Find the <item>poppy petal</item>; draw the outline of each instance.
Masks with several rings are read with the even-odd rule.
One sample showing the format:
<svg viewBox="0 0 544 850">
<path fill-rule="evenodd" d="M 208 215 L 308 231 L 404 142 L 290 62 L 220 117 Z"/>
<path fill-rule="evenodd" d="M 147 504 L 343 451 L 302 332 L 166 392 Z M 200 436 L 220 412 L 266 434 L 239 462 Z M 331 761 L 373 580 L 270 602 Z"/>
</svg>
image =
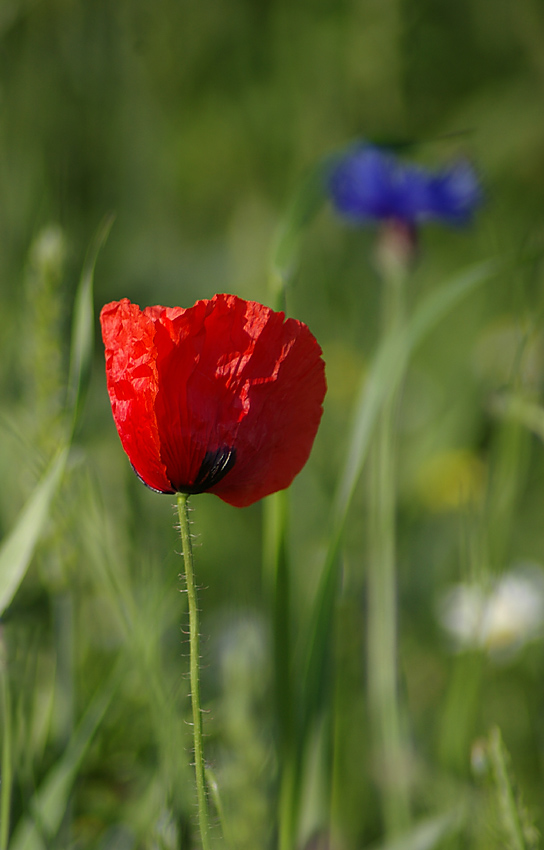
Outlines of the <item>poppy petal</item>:
<svg viewBox="0 0 544 850">
<path fill-rule="evenodd" d="M 289 485 L 308 458 L 320 420 L 326 388 L 321 350 L 307 326 L 254 302 L 248 302 L 231 295 L 217 295 L 188 309 L 155 307 L 141 311 L 125 299 L 104 307 L 101 316 L 106 353 L 108 384 L 114 417 L 123 445 L 138 475 L 150 486 L 161 491 L 194 493 L 208 490 L 231 504 L 242 507 Z M 141 378 L 142 356 L 149 371 L 146 382 Z M 130 323 L 134 325 L 134 335 L 130 338 Z M 130 405 L 126 404 L 123 394 L 130 396 Z M 113 349 L 120 346 L 125 349 L 121 354 Z"/>
<path fill-rule="evenodd" d="M 106 354 L 106 375 L 113 416 L 122 444 L 136 472 L 148 486 L 161 492 L 174 492 L 166 473 L 166 468 L 160 457 L 160 441 L 154 408 L 158 385 L 153 321 L 127 299 L 103 306 L 100 317 Z"/>
</svg>

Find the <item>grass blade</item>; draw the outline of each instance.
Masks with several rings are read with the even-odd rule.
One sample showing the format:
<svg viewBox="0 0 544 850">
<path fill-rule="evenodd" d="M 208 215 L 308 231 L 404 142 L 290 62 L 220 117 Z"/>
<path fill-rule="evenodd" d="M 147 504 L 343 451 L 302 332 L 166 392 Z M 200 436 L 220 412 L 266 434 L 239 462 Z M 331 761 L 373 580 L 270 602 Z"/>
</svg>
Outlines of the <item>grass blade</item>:
<svg viewBox="0 0 544 850">
<path fill-rule="evenodd" d="M 30 564 L 36 544 L 49 514 L 49 508 L 63 474 L 71 439 L 60 451 L 23 509 L 15 526 L 0 547 L 0 616 L 4 612 L 12 600 Z M 68 405 L 72 410 L 72 434 L 76 424 L 83 396 L 89 382 L 93 347 L 93 275 L 98 254 L 110 231 L 114 219 L 110 214 L 101 224 L 88 254 L 75 298 L 67 397 Z"/>
<path fill-rule="evenodd" d="M 367 850 L 435 850 L 443 839 L 458 830 L 462 823 L 463 810 L 459 808 L 453 811 L 421 822 L 408 832 L 398 838 L 373 846 Z"/>
<path fill-rule="evenodd" d="M 10 850 L 46 850 L 50 839 L 53 838 L 59 828 L 66 809 L 76 775 L 94 735 L 104 716 L 119 683 L 123 668 L 123 664 L 117 664 L 107 681 L 91 702 L 63 755 L 48 773 L 30 804 L 31 816 L 27 816 L 19 823 L 10 846 Z"/>
<path fill-rule="evenodd" d="M 11 602 L 30 564 L 38 541 L 49 515 L 50 507 L 63 474 L 69 449 L 65 446 L 58 454 L 24 506 L 14 527 L 0 545 L 0 615 L 2 615 Z"/>
<path fill-rule="evenodd" d="M 206 780 L 209 790 L 211 798 L 215 807 L 221 828 L 224 850 L 230 850 L 232 845 L 229 839 L 229 831 L 228 822 L 226 818 L 219 787 L 218 781 L 214 771 L 207 765 L 205 771 Z"/>
<path fill-rule="evenodd" d="M 67 397 L 68 408 L 72 410 L 72 432 L 75 427 L 81 410 L 82 404 L 90 379 L 93 351 L 94 329 L 93 284 L 95 265 L 100 251 L 107 239 L 114 219 L 114 215 L 108 215 L 102 222 L 90 247 L 86 258 L 76 294 L 74 305 Z"/>
<path fill-rule="evenodd" d="M 494 399 L 491 405 L 491 412 L 497 416 L 506 420 L 510 420 L 522 425 L 541 439 L 544 440 L 544 409 L 537 403 L 520 395 L 512 393 L 505 393 Z"/>
<path fill-rule="evenodd" d="M 11 797 L 13 775 L 12 766 L 12 713 L 10 685 L 4 657 L 0 657 L 0 678 L 2 733 L 1 775 L 0 790 L 0 850 L 7 850 L 9 833 Z M 4 649 L 2 645 L 0 651 L 3 655 Z"/>
<path fill-rule="evenodd" d="M 524 834 L 522 815 L 518 807 L 515 794 L 510 780 L 508 768 L 508 754 L 504 745 L 499 728 L 495 727 L 490 732 L 488 750 L 496 787 L 498 808 L 507 841 L 508 850 L 527 850 L 527 845 Z"/>
<path fill-rule="evenodd" d="M 464 297 L 495 274 L 499 265 L 492 260 L 470 268 L 439 289 L 431 293 L 423 302 L 408 322 L 405 333 L 401 335 L 395 334 L 388 337 L 378 351 L 369 375 L 363 381 L 356 404 L 348 452 L 334 501 L 333 518 L 335 529 L 343 529 L 353 494 L 366 460 L 373 428 L 384 400 L 401 379 L 410 356 L 425 337 Z"/>
<path fill-rule="evenodd" d="M 309 640 L 304 674 L 303 725 L 319 709 L 327 668 L 336 585 L 338 578 L 337 559 L 343 532 L 354 492 L 363 470 L 377 418 L 385 400 L 401 381 L 412 353 L 430 331 L 465 297 L 493 276 L 499 269 L 498 261 L 488 261 L 469 268 L 428 296 L 407 322 L 404 333 L 388 335 L 379 348 L 369 373 L 363 380 L 356 403 L 347 454 L 333 504 L 331 534 L 309 630 Z"/>
</svg>

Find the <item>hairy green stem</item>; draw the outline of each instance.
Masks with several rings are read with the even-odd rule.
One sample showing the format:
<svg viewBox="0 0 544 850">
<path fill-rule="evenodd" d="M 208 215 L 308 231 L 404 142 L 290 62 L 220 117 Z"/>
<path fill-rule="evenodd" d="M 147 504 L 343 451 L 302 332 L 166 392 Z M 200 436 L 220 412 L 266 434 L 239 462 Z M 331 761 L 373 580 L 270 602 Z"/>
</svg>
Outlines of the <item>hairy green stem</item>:
<svg viewBox="0 0 544 850">
<path fill-rule="evenodd" d="M 197 602 L 194 578 L 194 564 L 188 512 L 188 496 L 184 494 L 178 494 L 177 503 L 185 571 L 185 576 L 188 598 L 189 624 L 191 698 L 192 707 L 195 768 L 199 826 L 203 850 L 210 850 L 208 818 L 208 807 L 205 780 L 205 769 L 203 752 L 202 720 L 200 702 L 199 665 L 199 631 Z"/>
</svg>

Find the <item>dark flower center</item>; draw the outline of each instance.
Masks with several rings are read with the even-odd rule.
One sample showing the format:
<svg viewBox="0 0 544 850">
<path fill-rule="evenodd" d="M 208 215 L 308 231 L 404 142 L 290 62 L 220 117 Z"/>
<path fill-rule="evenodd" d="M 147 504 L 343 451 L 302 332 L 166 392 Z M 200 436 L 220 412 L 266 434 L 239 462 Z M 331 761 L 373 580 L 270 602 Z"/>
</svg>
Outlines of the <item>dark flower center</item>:
<svg viewBox="0 0 544 850">
<path fill-rule="evenodd" d="M 205 492 L 218 483 L 234 466 L 236 459 L 236 449 L 225 446 L 215 450 L 206 452 L 200 468 L 193 485 L 177 484 L 172 483 L 172 490 L 158 490 L 148 484 L 131 465 L 137 476 L 147 487 L 155 492 L 172 495 L 176 492 L 192 495 Z"/>
<path fill-rule="evenodd" d="M 204 492 L 208 490 L 219 482 L 231 470 L 235 463 L 236 459 L 236 450 L 225 446 L 213 451 L 208 451 L 205 455 L 200 468 L 193 485 L 181 485 L 177 488 L 178 492 L 189 494 L 196 494 Z"/>
</svg>

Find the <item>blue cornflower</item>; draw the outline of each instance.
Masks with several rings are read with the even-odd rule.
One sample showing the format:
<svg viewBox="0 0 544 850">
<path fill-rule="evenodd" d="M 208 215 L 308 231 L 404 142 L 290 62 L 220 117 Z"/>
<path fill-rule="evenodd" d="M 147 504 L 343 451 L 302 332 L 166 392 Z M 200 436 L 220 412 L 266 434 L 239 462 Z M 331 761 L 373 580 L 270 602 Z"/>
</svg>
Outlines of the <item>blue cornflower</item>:
<svg viewBox="0 0 544 850">
<path fill-rule="evenodd" d="M 360 143 L 337 159 L 329 174 L 329 191 L 334 207 L 339 214 L 355 223 L 365 224 L 371 221 L 397 221 L 412 228 L 423 221 L 436 220 L 455 225 L 461 225 L 468 222 L 482 198 L 482 192 L 476 172 L 467 160 L 461 159 L 442 170 L 431 171 L 420 166 L 402 161 L 389 150 L 366 143 Z"/>
</svg>

